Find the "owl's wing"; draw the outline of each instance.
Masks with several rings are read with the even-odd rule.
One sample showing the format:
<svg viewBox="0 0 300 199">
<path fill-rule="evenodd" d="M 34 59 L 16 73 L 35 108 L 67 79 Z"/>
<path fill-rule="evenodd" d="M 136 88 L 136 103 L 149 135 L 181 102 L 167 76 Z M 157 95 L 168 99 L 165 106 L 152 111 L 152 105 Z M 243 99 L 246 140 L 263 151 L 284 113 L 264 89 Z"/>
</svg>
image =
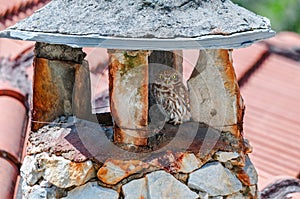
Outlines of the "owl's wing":
<svg viewBox="0 0 300 199">
<path fill-rule="evenodd" d="M 175 87 L 176 91 L 176 94 L 177 92 L 179 96 L 184 99 L 185 104 L 189 112 L 190 110 L 190 103 L 189 94 L 187 88 L 183 85 L 185 84 L 180 83 L 182 84 L 180 84 Z"/>
</svg>

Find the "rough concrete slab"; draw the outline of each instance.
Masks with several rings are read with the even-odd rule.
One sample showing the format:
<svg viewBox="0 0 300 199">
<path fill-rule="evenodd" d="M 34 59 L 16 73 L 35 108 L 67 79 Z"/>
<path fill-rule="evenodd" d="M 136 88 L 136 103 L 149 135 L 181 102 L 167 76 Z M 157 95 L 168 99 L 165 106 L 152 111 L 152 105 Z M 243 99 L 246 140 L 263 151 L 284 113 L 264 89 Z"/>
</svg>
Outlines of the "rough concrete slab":
<svg viewBox="0 0 300 199">
<path fill-rule="evenodd" d="M 180 0 L 175 2 L 167 0 L 160 1 L 154 0 L 132 0 L 128 1 L 116 0 L 107 1 L 101 0 L 97 1 L 91 0 L 54 0 L 28 18 L 7 30 L 1 33 L 1 37 L 6 37 L 27 40 L 42 41 L 59 44 L 66 44 L 74 46 L 99 46 L 107 48 L 124 48 L 129 49 L 128 46 L 132 49 L 165 49 L 204 48 L 233 48 L 248 45 L 258 40 L 268 38 L 274 35 L 270 28 L 270 23 L 268 19 L 257 15 L 245 9 L 240 7 L 228 0 L 203 1 L 199 0 L 194 1 Z"/>
</svg>

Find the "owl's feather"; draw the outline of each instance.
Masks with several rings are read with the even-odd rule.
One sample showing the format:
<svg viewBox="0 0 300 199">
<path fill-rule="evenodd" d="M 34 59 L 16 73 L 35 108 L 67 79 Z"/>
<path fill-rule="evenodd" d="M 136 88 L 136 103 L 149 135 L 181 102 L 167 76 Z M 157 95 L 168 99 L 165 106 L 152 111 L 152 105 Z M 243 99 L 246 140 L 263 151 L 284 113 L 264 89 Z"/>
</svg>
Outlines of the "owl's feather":
<svg viewBox="0 0 300 199">
<path fill-rule="evenodd" d="M 175 125 L 179 124 L 190 119 L 190 110 L 188 90 L 184 85 L 181 79 L 178 75 L 176 71 L 170 70 L 162 71 L 158 74 L 156 78 L 152 88 L 153 95 L 162 112 L 167 116 L 167 122 L 171 123 Z"/>
</svg>

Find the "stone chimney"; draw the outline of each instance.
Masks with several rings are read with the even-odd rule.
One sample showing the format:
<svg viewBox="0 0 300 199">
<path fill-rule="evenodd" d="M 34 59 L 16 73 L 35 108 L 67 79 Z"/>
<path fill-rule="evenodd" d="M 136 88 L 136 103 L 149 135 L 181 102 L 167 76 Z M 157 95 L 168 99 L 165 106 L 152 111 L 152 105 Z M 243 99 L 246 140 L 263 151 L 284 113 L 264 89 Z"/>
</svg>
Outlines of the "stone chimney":
<svg viewBox="0 0 300 199">
<path fill-rule="evenodd" d="M 154 199 L 209 198 L 214 199 L 259 198 L 257 187 L 257 174 L 248 156 L 252 148 L 243 136 L 243 122 L 244 106 L 234 71 L 231 53 L 233 49 L 247 46 L 257 41 L 274 36 L 268 20 L 234 4 L 230 0 L 198 1 L 173 1 L 135 0 L 129 1 L 53 0 L 49 4 L 18 24 L 0 33 L 1 37 L 36 41 L 34 67 L 32 122 L 27 151 L 21 170 L 24 198 L 61 198 Z M 82 47 L 108 48 L 109 60 L 109 74 L 110 118 L 102 114 L 93 115 L 91 109 L 91 89 L 88 65 Z M 182 78 L 187 68 L 183 64 L 185 49 L 199 49 L 198 60 L 187 79 Z M 162 74 L 168 76 L 171 70 L 173 78 L 180 81 L 168 88 L 170 80 L 165 85 L 156 80 Z M 163 99 L 156 96 L 158 91 L 163 93 Z M 174 96 L 181 100 L 172 102 Z"/>
</svg>

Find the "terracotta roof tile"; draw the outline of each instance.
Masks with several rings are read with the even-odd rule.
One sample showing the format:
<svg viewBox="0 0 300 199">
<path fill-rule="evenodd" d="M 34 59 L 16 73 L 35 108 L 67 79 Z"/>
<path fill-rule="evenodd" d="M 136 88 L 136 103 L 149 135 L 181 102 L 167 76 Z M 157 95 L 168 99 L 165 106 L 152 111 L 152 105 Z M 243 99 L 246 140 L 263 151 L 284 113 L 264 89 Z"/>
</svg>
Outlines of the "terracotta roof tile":
<svg viewBox="0 0 300 199">
<path fill-rule="evenodd" d="M 10 97 L 1 96 L 0 99 L 1 106 L 0 107 L 2 113 L 4 113 L 0 119 L 0 149 L 11 155 L 20 161 L 23 149 L 24 130 L 26 130 L 24 125 L 26 120 L 28 119 L 25 113 L 25 110 L 21 103 Z M 31 14 L 35 10 L 42 6 L 46 1 L 36 0 L 0 0 L 0 31 Z M 33 42 L 28 42 L 4 39 L 0 39 L 0 65 L 4 63 L 1 63 L 3 57 L 10 58 L 11 62 L 21 60 L 26 61 L 23 59 L 19 59 L 21 55 L 30 50 L 32 50 Z M 13 191 L 17 176 L 17 169 L 5 159 L 0 158 L 1 163 L 0 174 L 0 182 L 3 188 L 0 190 L 1 194 L 1 198 L 13 198 Z M 24 91 L 17 88 L 11 88 L 12 84 L 6 81 L 7 77 L 3 79 L 3 71 L 1 71 L 0 88 L 3 94 L 3 89 L 9 89 L 20 92 Z M 14 74 L 12 79 L 18 80 L 20 78 L 20 74 L 12 73 L 10 75 Z M 27 60 L 25 64 L 29 64 L 31 62 Z M 26 85 L 29 82 L 22 82 Z M 21 71 L 19 68 L 15 71 Z M 29 67 L 29 71 L 33 68 Z"/>
<path fill-rule="evenodd" d="M 20 20 L 25 18 L 30 15 L 36 10 L 40 8 L 50 1 L 51 0 L 8 0 L 10 1 L 4 0 L 0 0 L 0 30 L 2 30 L 8 27 L 13 25 Z"/>
<path fill-rule="evenodd" d="M 235 67 L 236 74 L 238 79 L 245 74 L 248 69 L 260 58 L 263 52 L 267 50 L 267 49 L 264 45 L 258 44 L 253 44 L 251 47 L 251 49 L 255 49 L 257 50 L 252 50 L 250 54 L 249 52 L 249 48 L 243 48 L 236 50 L 233 51 L 233 61 L 235 66 L 239 66 L 237 67 Z"/>
<path fill-rule="evenodd" d="M 23 41 L 0 38 L 0 57 L 8 57 L 12 59 L 10 60 L 13 60 L 20 56 L 20 55 L 28 50 L 32 50 L 34 43 L 34 42 Z"/>
<path fill-rule="evenodd" d="M 299 116 L 300 110 L 300 78 L 300 63 L 276 54 L 271 54 L 261 66 L 251 75 L 246 84 L 241 87 L 241 91 L 246 105 L 246 111 L 244 121 L 244 129 L 245 135 L 250 141 L 254 149 L 251 155 L 252 160 L 258 171 L 260 179 L 259 184 L 261 188 L 277 176 L 291 176 L 296 177 L 300 171 L 300 146 L 299 142 L 300 122 Z M 262 43 L 243 49 L 235 50 L 234 55 L 235 65 L 238 77 L 241 78 L 245 72 L 255 63 L 266 50 L 266 46 Z M 270 43 L 284 49 L 300 48 L 300 36 L 294 33 L 281 33 L 266 42 Z"/>
</svg>

